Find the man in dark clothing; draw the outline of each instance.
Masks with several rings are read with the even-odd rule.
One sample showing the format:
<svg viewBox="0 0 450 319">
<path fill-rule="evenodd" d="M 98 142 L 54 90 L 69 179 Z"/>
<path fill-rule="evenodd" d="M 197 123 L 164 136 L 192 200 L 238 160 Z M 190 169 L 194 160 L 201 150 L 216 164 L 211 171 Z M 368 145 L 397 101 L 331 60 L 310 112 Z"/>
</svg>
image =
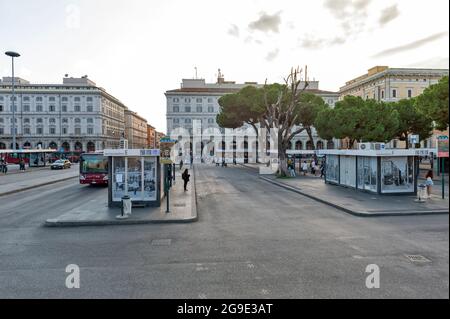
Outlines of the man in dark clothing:
<svg viewBox="0 0 450 319">
<path fill-rule="evenodd" d="M 182 178 L 184 182 L 184 191 L 187 191 L 187 185 L 189 181 L 190 177 L 190 174 L 188 174 L 188 169 L 185 169 L 184 173 L 182 174 Z"/>
</svg>

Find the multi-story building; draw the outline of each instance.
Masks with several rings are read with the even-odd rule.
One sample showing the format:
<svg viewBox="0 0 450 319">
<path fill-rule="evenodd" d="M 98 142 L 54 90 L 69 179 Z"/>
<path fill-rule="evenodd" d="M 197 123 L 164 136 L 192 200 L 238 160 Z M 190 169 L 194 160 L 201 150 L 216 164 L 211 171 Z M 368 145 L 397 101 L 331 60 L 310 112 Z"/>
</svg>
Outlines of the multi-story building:
<svg viewBox="0 0 450 319">
<path fill-rule="evenodd" d="M 142 149 L 147 147 L 147 121 L 142 117 L 137 114 L 137 113 L 127 109 L 124 113 L 125 119 L 125 137 L 128 141 L 128 147 L 131 149 Z"/>
<path fill-rule="evenodd" d="M 155 149 L 156 147 L 156 131 L 154 127 L 149 124 L 147 124 L 147 147 L 151 149 Z"/>
<path fill-rule="evenodd" d="M 418 96 L 429 86 L 438 82 L 444 76 L 450 74 L 448 69 L 400 68 L 390 68 L 387 66 L 376 66 L 368 70 L 368 73 L 346 82 L 345 86 L 341 87 L 339 93 L 341 99 L 347 95 L 358 96 L 364 99 L 374 99 L 378 101 L 393 102 Z M 435 138 L 433 137 L 428 140 L 422 142 L 422 146 L 427 147 L 435 147 Z M 404 147 L 404 143 L 400 143 L 397 141 L 392 141 L 390 147 Z M 434 135 L 443 133 L 436 131 Z"/>
<path fill-rule="evenodd" d="M 60 149 L 67 151 L 90 151 L 117 147 L 124 132 L 125 123 L 124 114 L 126 106 L 116 98 L 85 77 L 79 78 L 63 78 L 63 84 L 33 84 L 21 78 L 15 78 L 16 91 L 15 96 L 16 148 L 34 148 L 38 147 Z M 12 78 L 4 77 L 0 84 L 0 148 L 12 148 L 12 123 L 13 119 L 12 106 Z"/>
<path fill-rule="evenodd" d="M 220 128 L 216 122 L 216 117 L 219 112 L 220 108 L 218 101 L 220 97 L 227 94 L 236 93 L 241 89 L 249 85 L 259 87 L 264 86 L 255 82 L 246 82 L 239 85 L 233 81 L 225 81 L 219 69 L 219 75 L 216 83 L 206 83 L 204 79 L 183 79 L 180 88 L 166 91 L 165 94 L 167 101 L 167 111 L 166 115 L 167 123 L 167 133 L 169 137 L 176 128 L 185 128 L 192 136 L 193 130 L 193 123 L 196 119 L 201 127 L 202 132 L 206 129 L 216 129 L 223 134 L 224 130 Z M 309 81 L 308 92 L 316 94 L 322 97 L 332 108 L 339 97 L 338 92 L 334 92 L 319 90 L 319 81 Z M 302 150 L 309 149 L 313 149 L 313 145 L 309 141 L 308 135 L 304 132 L 296 136 L 292 142 L 292 149 Z M 337 141 L 324 141 L 319 138 L 313 129 L 313 134 L 315 142 L 314 147 L 321 148 L 334 148 Z M 214 151 L 210 154 L 214 157 Z"/>
<path fill-rule="evenodd" d="M 161 138 L 165 137 L 167 135 L 163 134 L 165 133 L 159 132 L 156 131 L 155 136 L 155 149 L 159 149 L 160 147 L 160 142 Z"/>
</svg>

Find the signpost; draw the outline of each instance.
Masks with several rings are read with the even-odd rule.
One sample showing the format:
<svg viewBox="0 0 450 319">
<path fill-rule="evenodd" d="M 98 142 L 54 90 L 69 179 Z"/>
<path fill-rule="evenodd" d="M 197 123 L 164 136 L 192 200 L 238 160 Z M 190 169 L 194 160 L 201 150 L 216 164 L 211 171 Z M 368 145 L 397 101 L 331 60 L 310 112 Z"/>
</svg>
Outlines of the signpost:
<svg viewBox="0 0 450 319">
<path fill-rule="evenodd" d="M 445 135 L 442 135 L 437 137 L 437 152 L 438 156 L 441 160 L 441 172 L 442 192 L 442 199 L 446 198 L 445 197 L 444 195 L 445 189 L 445 182 L 444 177 L 445 169 L 444 171 L 445 162 L 445 158 L 450 156 L 449 155 L 449 137 Z"/>
</svg>

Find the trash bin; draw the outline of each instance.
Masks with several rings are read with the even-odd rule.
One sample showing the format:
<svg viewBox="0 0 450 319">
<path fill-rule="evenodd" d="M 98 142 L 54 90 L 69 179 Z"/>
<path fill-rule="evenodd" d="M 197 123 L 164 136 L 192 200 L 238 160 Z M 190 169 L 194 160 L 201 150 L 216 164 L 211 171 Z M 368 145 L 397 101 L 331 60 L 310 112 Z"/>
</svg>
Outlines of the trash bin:
<svg viewBox="0 0 450 319">
<path fill-rule="evenodd" d="M 124 195 L 122 198 L 122 215 L 127 215 L 127 216 L 131 215 L 132 209 L 132 203 L 131 199 L 128 195 Z"/>
<path fill-rule="evenodd" d="M 427 197 L 428 198 L 427 194 L 426 185 L 424 184 L 419 184 L 418 187 L 417 193 L 417 197 L 416 201 L 419 202 L 426 202 Z"/>
</svg>

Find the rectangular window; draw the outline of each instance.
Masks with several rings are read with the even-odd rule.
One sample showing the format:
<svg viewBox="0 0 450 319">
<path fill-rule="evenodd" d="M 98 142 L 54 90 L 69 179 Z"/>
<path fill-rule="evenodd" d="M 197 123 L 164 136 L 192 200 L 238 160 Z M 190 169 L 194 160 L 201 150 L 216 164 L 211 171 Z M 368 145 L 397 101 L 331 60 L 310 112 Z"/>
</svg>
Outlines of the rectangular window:
<svg viewBox="0 0 450 319">
<path fill-rule="evenodd" d="M 77 135 L 81 135 L 81 128 L 80 127 L 76 127 L 75 130 L 75 134 Z"/>
<path fill-rule="evenodd" d="M 398 90 L 394 89 L 392 91 L 392 97 L 395 98 L 397 97 L 397 91 Z"/>
<path fill-rule="evenodd" d="M 213 113 L 214 111 L 214 107 L 210 106 L 209 105 L 208 110 L 209 113 Z"/>
<path fill-rule="evenodd" d="M 93 98 L 91 97 L 87 97 L 86 100 L 88 102 L 92 102 L 93 100 Z"/>
<path fill-rule="evenodd" d="M 56 101 L 55 100 L 55 97 L 49 97 L 49 101 L 52 102 Z"/>
<path fill-rule="evenodd" d="M 68 128 L 64 127 L 62 129 L 62 134 L 65 134 L 63 135 L 67 134 L 67 129 Z"/>
<path fill-rule="evenodd" d="M 90 127 L 87 128 L 87 133 L 91 135 L 94 134 L 94 128 Z"/>
<path fill-rule="evenodd" d="M 26 112 L 30 112 L 30 105 L 24 105 L 23 107 L 23 111 Z"/>
<path fill-rule="evenodd" d="M 213 101 L 213 99 L 211 98 L 209 98 L 207 99 L 208 103 L 212 103 Z"/>
<path fill-rule="evenodd" d="M 0 126 L 0 135 L 4 135 L 4 128 L 1 128 Z"/>
<path fill-rule="evenodd" d="M 68 97 L 62 97 L 61 100 L 63 102 L 68 102 Z"/>
<path fill-rule="evenodd" d="M 187 113 L 191 112 L 191 107 L 189 106 L 185 106 L 185 112 L 187 112 Z"/>
<path fill-rule="evenodd" d="M 24 134 L 26 135 L 30 135 L 31 133 L 31 129 L 29 127 L 25 127 L 24 130 Z"/>
<path fill-rule="evenodd" d="M 93 106 L 92 105 L 88 105 L 87 108 L 87 112 L 93 112 Z"/>
<path fill-rule="evenodd" d="M 3 112 L 3 105 L 0 105 L 0 112 Z"/>
<path fill-rule="evenodd" d="M 51 127 L 49 131 L 51 135 L 55 135 L 56 133 L 56 128 L 52 127 Z"/>
<path fill-rule="evenodd" d="M 62 112 L 67 112 L 67 105 L 63 104 L 65 105 L 62 105 Z"/>
<path fill-rule="evenodd" d="M 55 112 L 56 110 L 56 109 L 55 105 L 50 105 L 49 108 L 49 112 Z"/>
<path fill-rule="evenodd" d="M 202 98 L 197 98 L 196 101 L 196 103 L 202 103 Z"/>
<path fill-rule="evenodd" d="M 42 97 L 36 97 L 36 101 L 38 102 L 42 102 L 43 98 L 42 100 Z"/>
<path fill-rule="evenodd" d="M 36 108 L 36 112 L 42 112 L 43 110 L 43 106 L 41 105 L 37 105 Z"/>
<path fill-rule="evenodd" d="M 382 90 L 381 93 L 381 98 L 384 99 L 384 90 Z"/>
<path fill-rule="evenodd" d="M 23 96 L 23 101 L 28 101 L 26 102 L 30 101 L 30 97 L 26 96 L 24 98 Z"/>
<path fill-rule="evenodd" d="M 80 112 L 81 108 L 80 105 L 75 105 L 74 108 L 75 113 L 76 112 Z"/>
<path fill-rule="evenodd" d="M 408 89 L 408 98 L 411 98 L 412 96 L 412 90 L 410 89 Z"/>
<path fill-rule="evenodd" d="M 43 134 L 43 128 L 41 127 L 37 127 L 36 130 L 36 134 L 41 135 Z"/>
<path fill-rule="evenodd" d="M 197 106 L 196 109 L 197 112 L 201 113 L 202 111 L 202 106 Z"/>
<path fill-rule="evenodd" d="M 74 100 L 76 102 L 80 102 L 80 97 L 75 97 Z"/>
</svg>

